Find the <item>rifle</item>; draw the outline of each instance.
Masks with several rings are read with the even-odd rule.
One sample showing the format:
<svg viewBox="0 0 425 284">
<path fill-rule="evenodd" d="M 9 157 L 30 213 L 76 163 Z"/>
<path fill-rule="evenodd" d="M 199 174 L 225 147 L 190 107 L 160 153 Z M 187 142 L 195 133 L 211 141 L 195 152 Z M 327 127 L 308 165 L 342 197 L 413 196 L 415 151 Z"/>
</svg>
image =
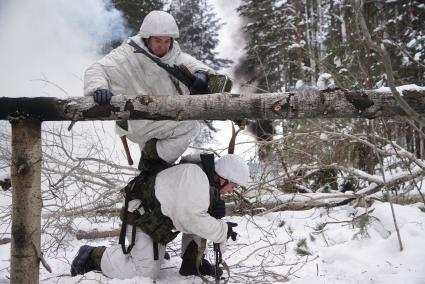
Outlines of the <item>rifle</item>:
<svg viewBox="0 0 425 284">
<path fill-rule="evenodd" d="M 192 86 L 196 78 L 195 77 L 184 65 L 179 66 L 175 65 L 171 66 L 170 65 L 163 62 L 150 54 L 136 43 L 132 40 L 131 40 L 127 43 L 135 49 L 134 53 L 141 53 L 143 54 L 156 63 L 157 65 L 165 70 L 174 77 L 181 82 L 191 90 L 191 95 L 194 90 L 192 90 L 191 86 Z"/>
</svg>

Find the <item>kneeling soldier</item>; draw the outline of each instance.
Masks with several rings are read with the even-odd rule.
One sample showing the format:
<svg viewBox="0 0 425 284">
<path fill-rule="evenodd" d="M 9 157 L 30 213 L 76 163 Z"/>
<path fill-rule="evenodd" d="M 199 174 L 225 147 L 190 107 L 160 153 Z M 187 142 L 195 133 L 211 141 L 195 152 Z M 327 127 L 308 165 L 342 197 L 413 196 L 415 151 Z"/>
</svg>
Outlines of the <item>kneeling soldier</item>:
<svg viewBox="0 0 425 284">
<path fill-rule="evenodd" d="M 124 279 L 139 276 L 149 277 L 153 279 L 157 278 L 162 260 L 165 254 L 165 246 L 178 235 L 179 231 L 183 233 L 182 242 L 182 264 L 179 271 L 181 275 L 205 275 L 216 276 L 214 267 L 205 259 L 198 258 L 198 253 L 201 243 L 201 239 L 207 239 L 217 243 L 224 244 L 229 237 L 236 240 L 236 234 L 233 229 L 237 224 L 220 220 L 225 215 L 224 202 L 216 197 L 220 193 L 231 192 L 238 186 L 246 186 L 249 178 L 249 169 L 244 160 L 238 156 L 229 154 L 220 158 L 214 163 L 213 157 L 207 155 L 202 158 L 202 167 L 196 164 L 190 163 L 180 164 L 161 171 L 155 175 L 147 175 L 143 173 L 131 181 L 125 188 L 125 203 L 121 216 L 123 220 L 123 229 L 120 238 L 120 244 L 109 248 L 99 247 L 82 246 L 77 256 L 72 263 L 71 272 L 73 276 L 95 270 L 100 270 L 108 277 Z M 124 244 L 126 235 L 131 242 L 127 249 Z M 220 269 L 217 274 L 223 274 Z"/>
</svg>

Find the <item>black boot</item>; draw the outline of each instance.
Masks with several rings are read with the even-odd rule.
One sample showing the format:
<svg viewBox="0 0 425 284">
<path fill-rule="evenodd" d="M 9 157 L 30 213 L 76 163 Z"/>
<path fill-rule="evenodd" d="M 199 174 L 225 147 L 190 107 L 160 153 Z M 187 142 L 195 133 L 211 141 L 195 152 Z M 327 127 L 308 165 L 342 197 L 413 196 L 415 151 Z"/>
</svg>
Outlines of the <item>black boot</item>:
<svg viewBox="0 0 425 284">
<path fill-rule="evenodd" d="M 171 165 L 160 158 L 157 151 L 157 139 L 154 138 L 147 141 L 141 153 L 141 157 L 138 165 L 138 169 L 143 172 L 150 174 L 154 174 L 167 168 L 171 166 Z"/>
<path fill-rule="evenodd" d="M 200 264 L 199 269 L 197 269 L 196 262 L 198 251 L 198 246 L 193 240 L 187 248 L 183 256 L 182 264 L 180 268 L 179 273 L 184 276 L 194 275 L 198 276 L 198 272 L 204 276 L 210 276 L 215 277 L 215 268 L 209 261 L 204 258 L 202 259 Z M 222 269 L 218 267 L 218 276 L 220 277 L 223 273 Z"/>
<path fill-rule="evenodd" d="M 95 247 L 84 245 L 79 250 L 77 255 L 74 259 L 71 265 L 71 275 L 74 276 L 78 275 L 82 275 L 91 271 L 96 270 L 101 271 L 100 265 L 100 261 L 104 251 L 105 251 L 106 247 Z"/>
</svg>

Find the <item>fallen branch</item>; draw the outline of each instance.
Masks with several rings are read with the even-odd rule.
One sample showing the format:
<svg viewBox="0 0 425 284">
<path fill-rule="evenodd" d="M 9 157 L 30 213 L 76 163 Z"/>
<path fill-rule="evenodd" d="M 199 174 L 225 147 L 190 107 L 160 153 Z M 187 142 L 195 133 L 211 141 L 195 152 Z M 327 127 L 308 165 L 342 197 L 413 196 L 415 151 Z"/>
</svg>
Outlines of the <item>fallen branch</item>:
<svg viewBox="0 0 425 284">
<path fill-rule="evenodd" d="M 95 239 L 102 238 L 115 237 L 119 236 L 120 232 L 120 229 L 115 229 L 108 231 L 98 231 L 96 228 L 95 230 L 89 231 L 78 230 L 76 234 L 76 236 L 77 240 L 86 239 Z"/>
</svg>

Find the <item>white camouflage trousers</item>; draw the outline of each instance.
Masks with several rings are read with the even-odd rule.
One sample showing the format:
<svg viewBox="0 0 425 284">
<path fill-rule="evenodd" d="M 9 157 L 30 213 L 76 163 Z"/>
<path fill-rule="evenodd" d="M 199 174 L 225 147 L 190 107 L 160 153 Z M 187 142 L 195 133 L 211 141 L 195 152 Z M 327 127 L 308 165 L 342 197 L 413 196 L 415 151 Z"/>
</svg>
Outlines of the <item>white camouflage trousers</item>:
<svg viewBox="0 0 425 284">
<path fill-rule="evenodd" d="M 165 246 L 158 243 L 158 260 L 154 260 L 153 245 L 153 240 L 140 229 L 136 227 L 136 233 L 135 244 L 129 254 L 123 254 L 121 245 L 117 245 L 107 248 L 104 253 L 101 260 L 101 269 L 103 274 L 111 278 L 126 279 L 138 276 L 148 277 L 154 280 L 158 277 L 161 265 L 163 262 L 165 251 Z M 195 235 L 189 234 L 183 234 L 182 239 L 181 255 L 183 255 L 189 243 L 193 240 L 199 245 L 200 245 L 201 238 Z M 127 225 L 126 235 L 128 240 L 131 240 L 132 230 L 133 226 Z"/>
<path fill-rule="evenodd" d="M 200 131 L 200 125 L 198 121 L 171 121 L 167 120 L 163 121 L 141 120 L 130 120 L 128 123 L 128 131 L 126 131 L 117 126 L 116 131 L 119 136 L 127 135 L 128 139 L 133 142 L 139 144 L 140 149 L 143 149 L 146 142 L 153 138 L 158 139 L 157 146 L 157 151 L 160 158 L 169 163 L 173 163 L 180 157 L 190 144 L 198 135 Z"/>
</svg>

